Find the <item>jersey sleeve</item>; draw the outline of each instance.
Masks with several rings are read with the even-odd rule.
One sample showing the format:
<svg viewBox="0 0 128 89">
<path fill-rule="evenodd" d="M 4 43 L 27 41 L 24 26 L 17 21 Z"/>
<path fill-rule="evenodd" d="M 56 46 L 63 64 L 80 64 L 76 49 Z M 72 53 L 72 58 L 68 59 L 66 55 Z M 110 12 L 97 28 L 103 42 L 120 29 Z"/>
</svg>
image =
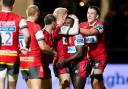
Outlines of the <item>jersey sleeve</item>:
<svg viewBox="0 0 128 89">
<path fill-rule="evenodd" d="M 69 35 L 75 35 L 79 33 L 79 22 L 80 21 L 76 20 L 75 19 L 73 27 L 69 29 L 68 34 Z"/>
<path fill-rule="evenodd" d="M 35 35 L 35 36 L 38 42 L 39 41 L 44 39 L 44 35 L 42 30 L 38 30 Z"/>
<path fill-rule="evenodd" d="M 102 23 L 97 23 L 96 26 L 96 30 L 98 30 L 100 34 L 104 32 L 104 28 Z"/>
<path fill-rule="evenodd" d="M 21 22 L 20 20 L 19 25 L 20 29 L 27 28 L 27 23 L 25 19 L 21 19 Z"/>
<path fill-rule="evenodd" d="M 62 26 L 60 29 L 59 34 L 66 35 L 67 35 L 68 31 L 70 28 L 69 26 Z"/>
</svg>

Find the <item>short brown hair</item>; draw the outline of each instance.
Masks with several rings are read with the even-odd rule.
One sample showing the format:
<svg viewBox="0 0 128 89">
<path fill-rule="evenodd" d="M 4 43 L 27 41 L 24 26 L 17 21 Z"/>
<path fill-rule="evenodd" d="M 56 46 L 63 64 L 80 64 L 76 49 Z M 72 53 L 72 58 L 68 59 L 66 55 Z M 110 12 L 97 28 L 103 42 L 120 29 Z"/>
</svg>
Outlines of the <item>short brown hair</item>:
<svg viewBox="0 0 128 89">
<path fill-rule="evenodd" d="M 89 6 L 90 9 L 94 9 L 99 16 L 100 14 L 100 9 L 96 6 Z"/>
<path fill-rule="evenodd" d="M 0 0 L 2 1 L 4 6 L 12 6 L 15 2 L 15 0 Z"/>
<path fill-rule="evenodd" d="M 52 14 L 47 14 L 44 18 L 44 23 L 47 25 L 51 24 L 53 21 L 56 21 L 56 19 L 54 15 Z"/>
</svg>

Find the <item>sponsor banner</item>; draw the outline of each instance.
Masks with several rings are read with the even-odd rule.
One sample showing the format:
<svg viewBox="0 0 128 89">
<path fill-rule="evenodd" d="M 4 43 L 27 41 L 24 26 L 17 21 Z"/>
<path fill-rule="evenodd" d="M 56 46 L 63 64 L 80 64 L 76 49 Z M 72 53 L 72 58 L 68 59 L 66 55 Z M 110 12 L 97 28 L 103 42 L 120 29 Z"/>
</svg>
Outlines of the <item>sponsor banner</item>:
<svg viewBox="0 0 128 89">
<path fill-rule="evenodd" d="M 104 74 L 104 78 L 106 89 L 128 89 L 128 64 L 108 64 L 105 69 Z M 55 76 L 53 72 L 53 69 L 51 64 L 50 66 L 52 73 L 52 86 L 53 84 L 52 88 L 53 87 L 52 89 L 60 89 L 59 86 L 59 82 L 57 78 Z M 20 72 L 18 82 L 17 89 L 27 89 L 26 86 L 26 85 L 23 79 L 22 78 L 21 74 Z M 90 84 L 90 78 L 88 78 L 85 86 L 85 89 L 91 89 Z M 72 85 L 71 84 L 70 89 L 73 89 Z"/>
</svg>

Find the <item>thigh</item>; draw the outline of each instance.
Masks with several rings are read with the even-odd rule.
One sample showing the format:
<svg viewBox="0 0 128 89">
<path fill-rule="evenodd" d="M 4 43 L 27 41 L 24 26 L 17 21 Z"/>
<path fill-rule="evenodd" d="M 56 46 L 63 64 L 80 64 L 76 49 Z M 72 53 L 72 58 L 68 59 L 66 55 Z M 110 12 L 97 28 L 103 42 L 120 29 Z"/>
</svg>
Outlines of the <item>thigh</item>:
<svg viewBox="0 0 128 89">
<path fill-rule="evenodd" d="M 1 78 L 0 76 L 0 89 L 5 89 L 5 78 Z"/>
<path fill-rule="evenodd" d="M 32 89 L 31 81 L 28 79 L 26 81 L 25 79 L 28 89 Z"/>
<path fill-rule="evenodd" d="M 54 72 L 56 77 L 60 76 L 58 75 L 69 74 L 69 68 L 68 67 L 60 68 L 60 69 L 55 67 L 54 65 Z"/>
<path fill-rule="evenodd" d="M 44 74 L 45 72 L 42 66 L 43 65 L 37 65 L 39 66 L 34 66 L 29 68 L 29 77 L 27 78 L 31 79 L 44 78 Z"/>
<path fill-rule="evenodd" d="M 86 72 L 87 67 L 87 63 L 85 62 L 79 62 L 79 63 L 71 68 L 70 67 L 70 72 L 72 80 L 73 85 L 74 87 L 74 89 L 84 89 L 84 87 L 86 82 L 86 78 L 87 70 Z"/>
<path fill-rule="evenodd" d="M 106 60 L 94 60 L 93 69 L 92 73 L 95 74 L 103 74 L 104 70 L 106 66 Z"/>
<path fill-rule="evenodd" d="M 69 89 L 70 81 L 70 74 L 68 73 L 64 73 L 66 74 L 60 74 L 58 77 L 60 85 L 60 89 Z"/>
<path fill-rule="evenodd" d="M 29 79 L 31 84 L 31 88 L 34 89 L 42 89 L 42 79 L 38 79 L 40 78 L 36 79 Z"/>
<path fill-rule="evenodd" d="M 5 78 L 7 74 L 7 65 L 5 64 L 0 64 L 0 78 Z"/>
<path fill-rule="evenodd" d="M 74 82 L 73 80 L 74 84 L 73 85 L 74 87 L 74 89 L 84 89 L 86 81 L 86 79 L 81 77 L 77 75 L 73 77 Z"/>
<path fill-rule="evenodd" d="M 42 82 L 42 89 L 52 89 L 52 83 L 51 79 L 43 79 Z"/>
<path fill-rule="evenodd" d="M 8 64 L 7 73 L 7 77 L 9 82 L 16 82 L 18 77 L 19 69 L 19 62 L 14 62 L 16 63 L 12 63 Z"/>
<path fill-rule="evenodd" d="M 87 72 L 87 62 L 79 62 L 78 64 L 74 65 L 73 64 L 71 68 L 70 66 L 70 75 L 72 76 L 76 75 L 82 78 L 85 78 L 86 80 Z"/>
<path fill-rule="evenodd" d="M 0 64 L 0 89 L 4 89 L 5 84 L 5 80 L 7 72 L 7 68 L 5 64 Z"/>
</svg>

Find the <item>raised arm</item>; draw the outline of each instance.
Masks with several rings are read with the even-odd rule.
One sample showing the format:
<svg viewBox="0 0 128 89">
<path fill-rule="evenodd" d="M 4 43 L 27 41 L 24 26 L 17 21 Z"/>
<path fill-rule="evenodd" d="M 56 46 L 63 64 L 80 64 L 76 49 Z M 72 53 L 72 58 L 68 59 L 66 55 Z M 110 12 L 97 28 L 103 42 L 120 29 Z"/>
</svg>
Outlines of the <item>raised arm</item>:
<svg viewBox="0 0 128 89">
<path fill-rule="evenodd" d="M 68 16 L 74 19 L 74 22 L 73 27 L 70 28 L 68 32 L 68 35 L 77 35 L 79 32 L 79 21 L 77 17 L 73 14 L 72 14 Z"/>
<path fill-rule="evenodd" d="M 77 17 L 73 14 L 69 15 L 69 17 L 73 19 L 74 19 L 74 23 L 72 27 L 68 26 L 62 26 L 60 30 L 59 34 L 66 35 L 77 35 L 79 32 L 79 21 Z"/>
</svg>

